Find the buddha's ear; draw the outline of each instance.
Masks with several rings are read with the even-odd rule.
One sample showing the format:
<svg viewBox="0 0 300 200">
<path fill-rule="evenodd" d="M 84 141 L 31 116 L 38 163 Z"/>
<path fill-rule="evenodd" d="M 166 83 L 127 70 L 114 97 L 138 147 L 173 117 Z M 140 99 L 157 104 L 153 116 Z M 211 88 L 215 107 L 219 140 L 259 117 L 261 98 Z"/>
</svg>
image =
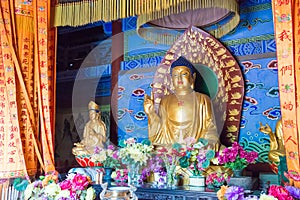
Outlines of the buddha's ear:
<svg viewBox="0 0 300 200">
<path fill-rule="evenodd" d="M 195 82 L 196 78 L 196 73 L 194 71 L 193 76 L 193 82 Z"/>
<path fill-rule="evenodd" d="M 193 73 L 192 77 L 190 78 L 192 79 L 191 82 L 191 88 L 194 89 L 194 86 L 196 78 L 196 73 Z"/>
</svg>

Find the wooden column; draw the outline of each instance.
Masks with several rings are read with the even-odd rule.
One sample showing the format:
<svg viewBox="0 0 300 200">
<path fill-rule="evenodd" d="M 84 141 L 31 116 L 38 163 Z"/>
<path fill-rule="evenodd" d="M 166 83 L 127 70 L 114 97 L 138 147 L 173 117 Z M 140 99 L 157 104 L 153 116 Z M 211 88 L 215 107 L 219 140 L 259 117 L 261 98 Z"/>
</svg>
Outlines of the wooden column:
<svg viewBox="0 0 300 200">
<path fill-rule="evenodd" d="M 112 53 L 112 59 L 111 63 L 112 67 L 111 82 L 111 98 L 110 119 L 110 141 L 117 145 L 118 143 L 118 125 L 117 121 L 118 101 L 118 74 L 120 70 L 121 62 L 123 61 L 124 55 L 124 37 L 122 31 L 122 20 L 112 21 L 112 45 L 111 49 Z"/>
</svg>

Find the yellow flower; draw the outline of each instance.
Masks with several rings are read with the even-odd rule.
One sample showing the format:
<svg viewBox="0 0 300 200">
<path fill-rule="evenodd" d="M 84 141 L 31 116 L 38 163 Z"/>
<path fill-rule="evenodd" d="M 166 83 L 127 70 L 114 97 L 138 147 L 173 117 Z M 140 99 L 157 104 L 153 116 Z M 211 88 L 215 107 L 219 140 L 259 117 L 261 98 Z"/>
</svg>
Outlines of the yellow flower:
<svg viewBox="0 0 300 200">
<path fill-rule="evenodd" d="M 224 200 L 225 199 L 224 196 L 226 192 L 226 191 L 228 188 L 228 186 L 223 186 L 225 185 L 221 186 L 220 190 L 218 190 L 217 195 L 218 199 L 220 200 Z"/>
</svg>

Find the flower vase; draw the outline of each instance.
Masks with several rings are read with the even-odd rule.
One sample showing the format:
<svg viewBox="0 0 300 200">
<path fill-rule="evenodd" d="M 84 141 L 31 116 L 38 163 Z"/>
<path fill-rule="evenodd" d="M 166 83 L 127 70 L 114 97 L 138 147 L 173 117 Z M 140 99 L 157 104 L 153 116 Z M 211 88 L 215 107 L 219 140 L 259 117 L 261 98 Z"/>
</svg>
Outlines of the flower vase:
<svg viewBox="0 0 300 200">
<path fill-rule="evenodd" d="M 243 169 L 235 169 L 237 170 L 233 170 L 233 177 L 242 177 Z"/>
<path fill-rule="evenodd" d="M 205 177 L 200 175 L 201 176 L 190 176 L 189 179 L 189 185 L 191 186 L 204 187 L 205 185 Z"/>
<path fill-rule="evenodd" d="M 140 168 L 139 164 L 133 163 L 135 164 L 131 164 L 127 166 L 128 168 L 128 185 L 138 185 L 139 181 L 139 172 Z"/>
<path fill-rule="evenodd" d="M 253 183 L 252 177 L 248 176 L 243 176 L 242 174 L 243 170 L 233 170 L 233 174 L 229 181 L 228 185 L 231 186 L 236 185 L 234 186 L 239 186 L 245 189 L 246 190 L 251 190 L 253 185 L 252 181 Z"/>
<path fill-rule="evenodd" d="M 105 174 L 103 178 L 104 181 L 107 182 L 108 182 L 112 180 L 111 176 L 113 171 L 113 168 L 109 167 L 104 167 L 104 170 Z"/>
<path fill-rule="evenodd" d="M 176 165 L 171 165 L 166 167 L 167 173 L 167 187 L 171 187 L 171 188 L 176 186 L 177 185 L 176 172 Z"/>
</svg>

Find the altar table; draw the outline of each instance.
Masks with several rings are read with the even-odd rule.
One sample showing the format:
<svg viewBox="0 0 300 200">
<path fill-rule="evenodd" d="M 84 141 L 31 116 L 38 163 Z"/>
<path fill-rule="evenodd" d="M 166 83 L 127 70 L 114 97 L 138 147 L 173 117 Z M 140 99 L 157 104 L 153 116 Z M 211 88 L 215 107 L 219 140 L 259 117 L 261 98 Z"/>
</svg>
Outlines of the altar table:
<svg viewBox="0 0 300 200">
<path fill-rule="evenodd" d="M 180 186 L 173 188 L 161 187 L 155 186 L 151 184 L 142 184 L 144 185 L 137 186 L 137 190 L 135 193 L 138 197 L 139 200 L 155 200 L 153 199 L 160 200 L 218 200 L 217 195 L 215 191 L 209 190 L 204 187 L 181 186 Z M 96 200 L 100 200 L 99 195 L 101 191 L 102 190 L 101 185 L 96 185 L 97 184 L 93 185 L 93 187 L 96 191 L 97 196 Z"/>
</svg>

